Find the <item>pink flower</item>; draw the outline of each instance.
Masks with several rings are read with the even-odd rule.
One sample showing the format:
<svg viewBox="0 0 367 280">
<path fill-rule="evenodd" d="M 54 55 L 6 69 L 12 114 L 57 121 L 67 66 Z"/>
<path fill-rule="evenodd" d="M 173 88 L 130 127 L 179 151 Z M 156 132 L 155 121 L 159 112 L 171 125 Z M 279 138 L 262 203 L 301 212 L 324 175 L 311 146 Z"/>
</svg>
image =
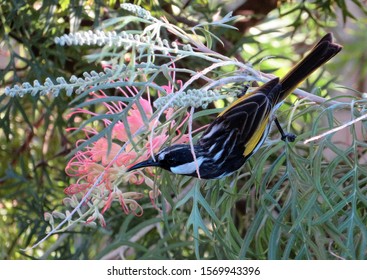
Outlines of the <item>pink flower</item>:
<svg viewBox="0 0 367 280">
<path fill-rule="evenodd" d="M 106 226 L 103 215 L 115 201 L 120 204 L 122 211 L 127 214 L 131 213 L 137 216 L 143 215 L 143 209 L 137 201 L 143 197 L 143 193 L 132 191 L 127 191 L 127 182 L 134 186 L 144 184 L 150 188 L 149 196 L 153 204 L 160 191 L 152 185 L 152 181 L 143 171 L 138 171 L 126 173 L 126 169 L 134 163 L 149 158 L 152 153 L 157 153 L 166 142 L 169 137 L 168 132 L 175 128 L 173 142 L 182 143 L 188 141 L 188 136 L 181 133 L 180 129 L 189 116 L 187 116 L 178 126 L 173 119 L 168 128 L 166 125 L 151 141 L 145 136 L 150 135 L 150 131 L 155 120 L 152 119 L 153 111 L 150 100 L 141 97 L 135 100 L 133 105 L 127 111 L 127 104 L 120 101 L 98 102 L 99 99 L 108 97 L 103 91 L 91 93 L 88 101 L 100 105 L 95 112 L 82 108 L 75 108 L 67 117 L 71 117 L 82 114 L 97 117 L 101 114 L 111 115 L 120 114 L 126 114 L 126 123 L 121 120 L 114 123 L 108 118 L 102 120 L 103 126 L 108 127 L 113 124 L 110 135 L 100 137 L 96 141 L 88 143 L 91 138 L 99 133 L 97 129 L 91 123 L 87 126 L 83 126 L 82 130 L 86 137 L 76 142 L 77 147 L 88 142 L 86 147 L 78 151 L 68 163 L 65 170 L 68 176 L 77 179 L 74 183 L 70 184 L 64 191 L 67 196 L 74 196 L 85 195 L 89 190 L 93 191 L 88 199 L 91 215 L 84 222 L 88 224 L 98 220 L 102 226 Z M 135 97 L 139 91 L 133 87 L 117 88 L 125 97 Z M 172 119 L 174 111 L 171 107 L 164 114 L 166 120 Z M 171 84 L 162 87 L 170 94 L 175 88 Z M 145 168 L 148 174 L 152 175 L 151 168 Z M 76 130 L 76 128 L 69 128 L 68 131 Z M 178 84 L 183 85 L 179 80 Z M 129 141 L 134 140 L 134 144 Z"/>
<path fill-rule="evenodd" d="M 147 142 L 145 146 L 146 146 L 147 153 L 148 157 L 152 154 L 150 153 L 157 153 L 166 141 L 168 139 L 168 135 L 164 134 L 163 135 L 159 135 L 155 137 L 152 141 L 152 145 L 151 146 L 151 142 Z"/>
</svg>

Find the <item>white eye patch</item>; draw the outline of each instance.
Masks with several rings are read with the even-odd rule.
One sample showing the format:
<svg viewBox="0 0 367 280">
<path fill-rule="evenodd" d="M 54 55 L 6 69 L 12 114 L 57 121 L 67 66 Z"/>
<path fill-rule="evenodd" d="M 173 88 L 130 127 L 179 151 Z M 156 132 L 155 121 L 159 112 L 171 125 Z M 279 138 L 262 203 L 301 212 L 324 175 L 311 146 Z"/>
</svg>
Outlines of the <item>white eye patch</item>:
<svg viewBox="0 0 367 280">
<path fill-rule="evenodd" d="M 161 152 L 158 156 L 158 160 L 161 161 L 163 160 L 165 156 L 168 152 Z"/>
</svg>

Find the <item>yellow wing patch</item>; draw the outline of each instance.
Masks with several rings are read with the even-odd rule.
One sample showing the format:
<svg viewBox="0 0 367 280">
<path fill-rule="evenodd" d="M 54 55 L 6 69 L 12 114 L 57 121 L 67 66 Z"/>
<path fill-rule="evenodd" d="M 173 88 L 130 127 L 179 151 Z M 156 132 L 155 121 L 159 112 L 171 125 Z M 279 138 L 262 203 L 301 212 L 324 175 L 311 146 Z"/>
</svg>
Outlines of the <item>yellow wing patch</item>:
<svg viewBox="0 0 367 280">
<path fill-rule="evenodd" d="M 256 93 L 257 93 L 258 89 L 253 90 L 255 91 L 249 92 L 248 92 L 243 96 L 239 98 L 233 102 L 224 110 L 218 115 L 218 117 L 222 116 L 222 115 L 235 106 L 239 103 L 243 101 Z"/>
<path fill-rule="evenodd" d="M 243 155 L 246 157 L 247 156 L 253 151 L 261 139 L 262 136 L 268 124 L 269 120 L 269 113 L 262 121 L 262 122 L 258 128 L 258 129 L 245 145 L 245 150 Z"/>
</svg>

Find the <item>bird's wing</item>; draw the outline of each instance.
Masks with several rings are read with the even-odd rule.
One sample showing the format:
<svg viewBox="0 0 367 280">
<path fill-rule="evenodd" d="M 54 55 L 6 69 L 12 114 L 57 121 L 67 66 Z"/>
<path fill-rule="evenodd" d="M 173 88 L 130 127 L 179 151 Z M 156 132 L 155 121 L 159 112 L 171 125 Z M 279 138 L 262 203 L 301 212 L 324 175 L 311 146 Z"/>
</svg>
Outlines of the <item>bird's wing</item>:
<svg viewBox="0 0 367 280">
<path fill-rule="evenodd" d="M 214 155 L 219 153 L 223 149 L 226 153 L 234 152 L 243 154 L 245 157 L 250 155 L 259 143 L 268 124 L 272 106 L 271 102 L 265 92 L 255 91 L 257 92 L 250 95 L 245 98 L 241 97 L 239 102 L 238 100 L 217 117 L 206 130 L 198 141 L 198 144 Z"/>
</svg>

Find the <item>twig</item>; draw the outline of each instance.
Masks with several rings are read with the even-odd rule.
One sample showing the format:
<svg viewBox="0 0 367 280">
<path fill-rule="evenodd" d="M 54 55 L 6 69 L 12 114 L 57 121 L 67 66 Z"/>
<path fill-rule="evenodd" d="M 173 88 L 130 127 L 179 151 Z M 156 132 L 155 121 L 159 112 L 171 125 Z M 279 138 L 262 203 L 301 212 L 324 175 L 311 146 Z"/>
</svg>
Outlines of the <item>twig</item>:
<svg viewBox="0 0 367 280">
<path fill-rule="evenodd" d="M 192 136 L 192 125 L 193 121 L 194 107 L 191 107 L 189 118 L 188 128 L 189 142 L 190 147 L 194 162 L 195 162 L 196 167 L 196 171 L 199 179 L 201 179 L 199 170 L 199 166 L 197 160 L 195 152 L 194 147 Z"/>
<path fill-rule="evenodd" d="M 308 139 L 304 141 L 304 144 L 306 144 L 312 141 L 318 140 L 328 135 L 343 129 L 351 125 L 364 119 L 367 119 L 367 114 L 365 114 L 355 119 L 340 126 L 325 132 L 321 134 Z"/>
</svg>

